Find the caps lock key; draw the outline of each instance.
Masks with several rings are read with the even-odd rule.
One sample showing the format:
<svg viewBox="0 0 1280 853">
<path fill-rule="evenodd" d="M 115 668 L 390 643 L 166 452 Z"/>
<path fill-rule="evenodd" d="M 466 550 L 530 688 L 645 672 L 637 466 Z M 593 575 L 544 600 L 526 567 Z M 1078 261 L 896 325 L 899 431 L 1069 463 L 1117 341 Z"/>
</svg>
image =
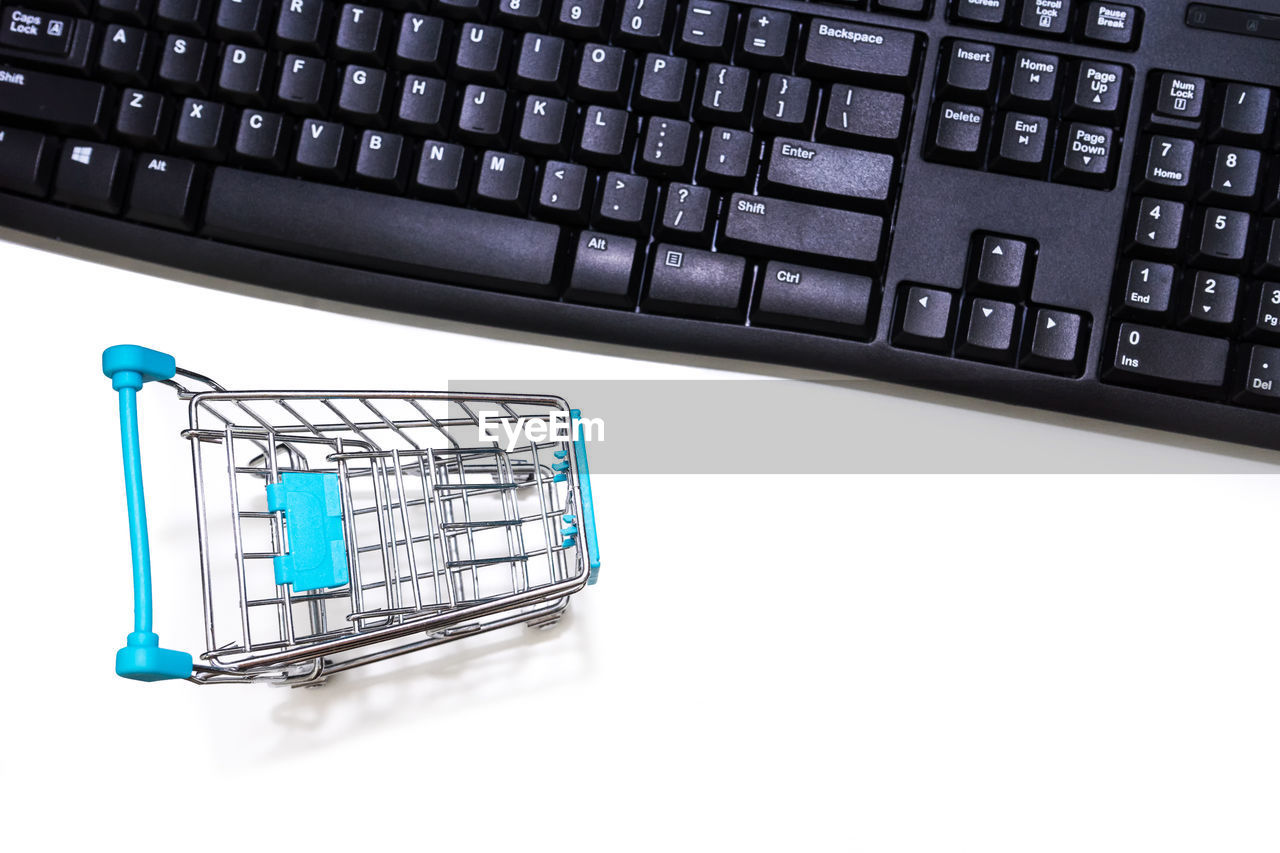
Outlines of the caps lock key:
<svg viewBox="0 0 1280 853">
<path fill-rule="evenodd" d="M 4 9 L 2 18 L 3 24 L 0 30 L 0 46 L 13 48 L 49 55 L 64 56 L 70 51 L 75 24 L 74 19 L 44 12 L 16 7 Z"/>
</svg>

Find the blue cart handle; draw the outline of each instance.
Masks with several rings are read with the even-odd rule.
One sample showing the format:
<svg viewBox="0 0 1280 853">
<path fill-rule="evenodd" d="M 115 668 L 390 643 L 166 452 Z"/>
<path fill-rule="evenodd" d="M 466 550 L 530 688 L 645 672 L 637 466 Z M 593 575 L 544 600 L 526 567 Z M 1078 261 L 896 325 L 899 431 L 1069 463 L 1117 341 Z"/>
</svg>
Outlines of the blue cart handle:
<svg viewBox="0 0 1280 853">
<path fill-rule="evenodd" d="M 580 409 L 571 409 L 570 413 L 573 424 L 574 449 L 578 467 L 582 519 L 585 536 L 589 569 L 588 584 L 595 584 L 598 579 L 601 563 L 596 527 L 589 467 L 587 459 L 586 443 L 583 437 Z"/>
<path fill-rule="evenodd" d="M 149 543 L 143 485 L 137 410 L 137 394 L 145 382 L 169 380 L 176 374 L 175 359 L 169 355 L 135 345 L 111 346 L 102 353 L 102 370 L 118 393 L 125 486 L 132 553 L 134 592 L 134 629 L 116 656 L 116 673 L 122 677 L 144 681 L 153 681 L 189 677 L 194 669 L 191 654 L 160 648 L 158 636 L 152 629 L 152 597 Z"/>
</svg>

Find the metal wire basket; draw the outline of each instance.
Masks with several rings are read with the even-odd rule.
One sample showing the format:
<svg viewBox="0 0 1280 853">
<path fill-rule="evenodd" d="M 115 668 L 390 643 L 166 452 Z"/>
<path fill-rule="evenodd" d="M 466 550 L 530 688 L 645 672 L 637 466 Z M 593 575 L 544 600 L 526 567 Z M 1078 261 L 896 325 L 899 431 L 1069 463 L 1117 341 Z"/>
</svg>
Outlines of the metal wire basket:
<svg viewBox="0 0 1280 853">
<path fill-rule="evenodd" d="M 555 624 L 572 594 L 596 580 L 599 562 L 582 418 L 555 396 L 394 392 L 227 391 L 209 378 L 177 367 L 173 357 L 140 347 L 119 345 L 103 352 L 103 368 L 119 393 L 122 442 L 134 564 L 135 628 L 116 658 L 117 674 L 142 681 L 183 678 L 199 683 L 247 682 L 318 683 L 335 672 L 521 622 L 539 627 Z M 135 396 L 147 380 L 171 385 L 189 405 L 189 427 L 180 433 L 192 446 L 206 647 L 200 657 L 161 648 L 152 627 L 151 580 Z"/>
</svg>

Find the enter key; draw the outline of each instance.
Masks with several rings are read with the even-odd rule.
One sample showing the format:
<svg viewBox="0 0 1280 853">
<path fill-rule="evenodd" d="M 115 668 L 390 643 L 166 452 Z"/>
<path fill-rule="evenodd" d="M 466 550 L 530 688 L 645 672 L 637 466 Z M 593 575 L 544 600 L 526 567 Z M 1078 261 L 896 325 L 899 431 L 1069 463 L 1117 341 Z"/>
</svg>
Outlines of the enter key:
<svg viewBox="0 0 1280 853">
<path fill-rule="evenodd" d="M 891 155 L 785 138 L 776 138 L 771 142 L 765 182 L 780 194 L 819 198 L 829 202 L 836 199 L 855 200 L 878 206 L 887 204 L 890 198 L 895 158 Z"/>
</svg>

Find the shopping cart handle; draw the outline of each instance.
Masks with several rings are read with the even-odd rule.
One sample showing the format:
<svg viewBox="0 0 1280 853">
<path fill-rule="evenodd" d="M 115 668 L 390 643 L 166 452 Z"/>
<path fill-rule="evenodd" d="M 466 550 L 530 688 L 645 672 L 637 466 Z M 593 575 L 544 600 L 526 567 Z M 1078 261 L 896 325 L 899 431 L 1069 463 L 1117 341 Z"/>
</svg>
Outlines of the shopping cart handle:
<svg viewBox="0 0 1280 853">
<path fill-rule="evenodd" d="M 139 346 L 121 345 L 107 348 L 102 355 L 102 368 L 119 394 L 121 438 L 133 565 L 135 625 L 124 646 L 116 654 L 116 672 L 120 676 L 137 680 L 150 681 L 190 677 L 194 661 L 189 653 L 160 648 L 158 636 L 152 629 L 152 599 L 149 543 L 143 487 L 136 397 L 145 382 L 171 379 L 176 373 L 176 364 L 172 356 Z"/>
<path fill-rule="evenodd" d="M 585 536 L 589 569 L 588 584 L 597 583 L 601 562 L 599 552 L 586 445 L 580 425 L 581 413 L 579 409 L 571 409 L 570 413 L 574 426 L 574 447 L 578 468 L 581 496 L 581 520 Z"/>
</svg>

